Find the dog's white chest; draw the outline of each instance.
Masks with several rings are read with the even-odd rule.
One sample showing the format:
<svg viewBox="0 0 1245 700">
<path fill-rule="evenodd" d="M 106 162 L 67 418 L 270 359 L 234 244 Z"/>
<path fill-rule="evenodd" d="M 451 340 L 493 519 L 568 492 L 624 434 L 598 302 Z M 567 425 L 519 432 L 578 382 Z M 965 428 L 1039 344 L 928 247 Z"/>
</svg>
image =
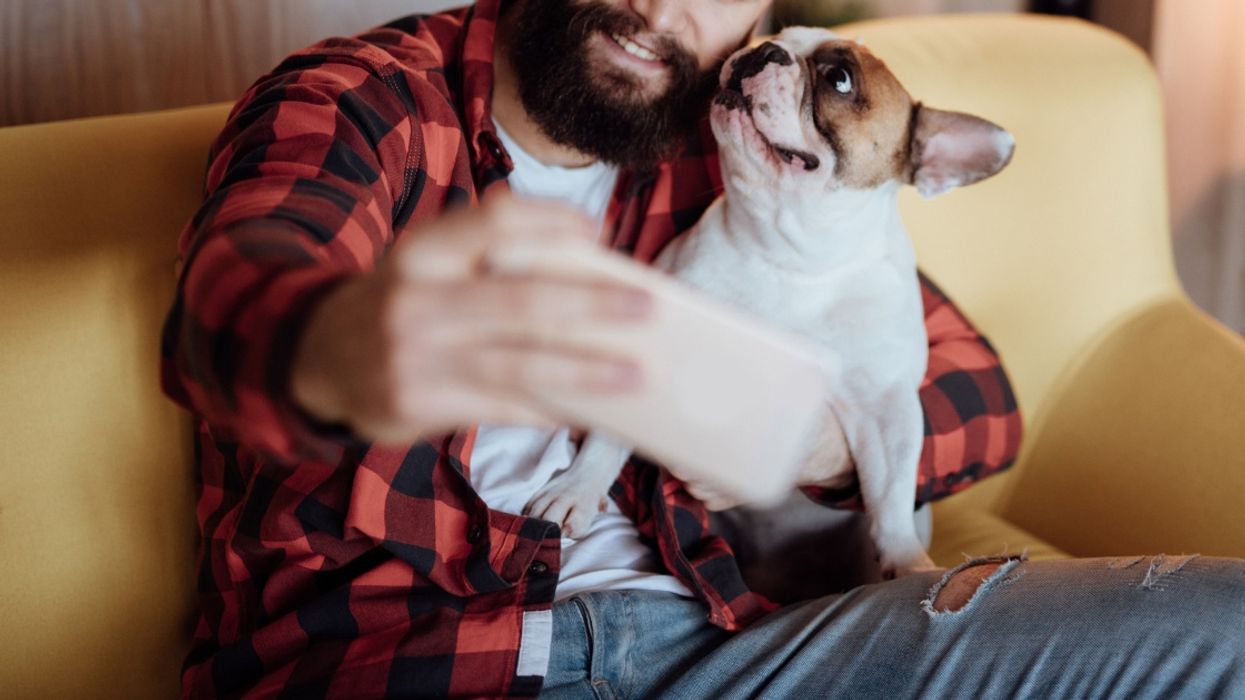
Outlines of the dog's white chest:
<svg viewBox="0 0 1245 700">
<path fill-rule="evenodd" d="M 693 229 L 671 243 L 656 261 L 658 266 L 687 283 L 789 331 L 808 338 L 835 355 L 838 364 L 857 369 L 875 369 L 880 375 L 903 378 L 914 387 L 924 372 L 927 351 L 920 294 L 910 242 L 902 230 L 857 255 L 814 273 L 781 268 L 761 237 L 751 238 L 730 235 L 716 203 Z"/>
</svg>

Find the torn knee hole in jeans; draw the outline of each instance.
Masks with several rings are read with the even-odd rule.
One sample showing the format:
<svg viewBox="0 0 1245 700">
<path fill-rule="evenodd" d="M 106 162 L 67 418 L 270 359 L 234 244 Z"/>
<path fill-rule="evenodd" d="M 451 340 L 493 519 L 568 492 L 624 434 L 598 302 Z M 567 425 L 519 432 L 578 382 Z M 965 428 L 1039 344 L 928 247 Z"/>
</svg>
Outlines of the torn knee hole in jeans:
<svg viewBox="0 0 1245 700">
<path fill-rule="evenodd" d="M 921 604 L 923 609 L 931 616 L 961 613 L 966 610 L 982 595 L 991 588 L 1009 583 L 1024 575 L 1020 572 L 1012 573 L 1017 566 L 1027 560 L 1027 555 L 1023 553 L 1016 555 L 1003 555 L 973 558 L 950 570 L 936 583 L 932 586 Z"/>
<path fill-rule="evenodd" d="M 1164 554 L 1159 554 L 1149 558 L 1150 562 L 1138 587 L 1147 590 L 1161 591 L 1165 589 L 1164 583 L 1168 578 L 1181 571 L 1187 564 L 1200 556 L 1199 554 L 1174 556 L 1170 557 Z M 1148 557 L 1142 556 L 1111 559 L 1108 563 L 1108 569 L 1131 569 Z"/>
</svg>

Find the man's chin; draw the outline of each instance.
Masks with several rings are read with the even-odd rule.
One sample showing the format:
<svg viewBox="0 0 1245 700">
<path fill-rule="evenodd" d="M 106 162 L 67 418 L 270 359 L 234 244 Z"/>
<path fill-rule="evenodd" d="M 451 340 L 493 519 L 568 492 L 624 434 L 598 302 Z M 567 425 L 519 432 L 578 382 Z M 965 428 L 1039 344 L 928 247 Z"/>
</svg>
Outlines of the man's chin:
<svg viewBox="0 0 1245 700">
<path fill-rule="evenodd" d="M 621 113 L 636 113 L 651 110 L 661 101 L 664 95 L 660 93 L 649 94 L 653 91 L 640 88 L 622 78 L 612 76 L 599 78 L 595 85 L 601 86 L 597 91 L 597 99 L 600 104 L 607 105 Z"/>
<path fill-rule="evenodd" d="M 635 27 L 599 20 L 583 19 L 583 27 L 563 12 L 551 12 L 570 0 L 541 0 L 540 4 L 525 5 L 524 23 L 510 48 L 522 105 L 544 134 L 555 142 L 627 169 L 651 166 L 677 152 L 692 131 L 708 101 L 701 88 L 711 83 L 710 76 L 697 76 L 691 56 L 664 43 L 655 50 L 671 57 L 665 61 L 644 61 L 628 52 L 604 32 L 615 31 L 627 37 Z"/>
<path fill-rule="evenodd" d="M 625 68 L 599 60 L 593 60 L 588 67 L 588 78 L 592 85 L 598 86 L 597 91 L 602 102 L 618 105 L 620 108 L 649 109 L 665 96 L 670 84 L 670 78 L 668 72 L 659 78 L 645 78 Z"/>
</svg>

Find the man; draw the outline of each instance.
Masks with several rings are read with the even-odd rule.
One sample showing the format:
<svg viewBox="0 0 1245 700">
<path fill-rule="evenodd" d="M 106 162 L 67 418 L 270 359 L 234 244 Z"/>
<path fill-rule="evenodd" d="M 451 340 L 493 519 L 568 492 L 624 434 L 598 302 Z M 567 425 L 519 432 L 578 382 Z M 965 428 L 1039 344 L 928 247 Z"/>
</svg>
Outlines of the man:
<svg viewBox="0 0 1245 700">
<path fill-rule="evenodd" d="M 937 575 L 922 575 L 782 608 L 747 589 L 727 543 L 708 532 L 706 510 L 675 477 L 640 459 L 627 465 L 587 538 L 571 544 L 553 524 L 518 515 L 527 497 L 574 454 L 570 435 L 529 401 L 530 392 L 632 392 L 644 382 L 643 371 L 619 348 L 566 345 L 563 330 L 577 323 L 644 324 L 651 303 L 643 291 L 602 282 L 491 275 L 484 254 L 504 245 L 538 254 L 549 247 L 606 244 L 645 262 L 696 219 L 721 185 L 699 110 L 719 61 L 744 42 L 768 6 L 767 0 L 482 0 L 466 11 L 402 20 L 356 39 L 329 41 L 296 54 L 246 92 L 213 149 L 205 204 L 182 238 L 185 271 L 164 334 L 165 391 L 200 415 L 200 613 L 184 675 L 184 694 L 370 697 L 424 695 L 785 695 L 1138 691 L 1177 679 L 1224 692 L 1242 679 L 1241 613 L 1219 614 L 1215 596 L 1242 589 L 1240 563 L 1201 559 L 1184 565 L 1183 596 L 1147 602 L 1147 614 L 1187 619 L 1191 634 L 1164 633 L 1141 621 L 1131 592 L 1100 561 L 1040 565 L 1000 559 L 957 572 L 920 608 Z M 922 399 L 928 425 L 916 502 L 935 499 L 1011 464 L 1021 428 L 1007 381 L 990 347 L 931 284 L 924 282 L 932 361 Z M 807 494 L 832 506 L 854 504 L 853 465 L 836 425 L 828 425 L 800 478 Z M 1227 655 L 1202 653 L 1218 638 Z M 1157 666 L 1174 648 L 1179 663 Z"/>
</svg>

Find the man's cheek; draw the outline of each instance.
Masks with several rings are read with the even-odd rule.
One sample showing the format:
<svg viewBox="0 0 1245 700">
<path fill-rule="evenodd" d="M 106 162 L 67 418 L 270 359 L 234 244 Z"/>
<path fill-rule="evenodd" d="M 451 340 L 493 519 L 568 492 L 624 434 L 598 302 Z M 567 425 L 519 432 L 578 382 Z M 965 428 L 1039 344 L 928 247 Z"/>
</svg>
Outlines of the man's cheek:
<svg viewBox="0 0 1245 700">
<path fill-rule="evenodd" d="M 759 15 L 755 17 L 749 17 L 748 21 L 737 22 L 738 30 L 734 32 L 720 32 L 714 35 L 704 50 L 698 54 L 701 71 L 705 71 L 717 65 L 737 51 L 747 46 L 759 21 Z"/>
</svg>

